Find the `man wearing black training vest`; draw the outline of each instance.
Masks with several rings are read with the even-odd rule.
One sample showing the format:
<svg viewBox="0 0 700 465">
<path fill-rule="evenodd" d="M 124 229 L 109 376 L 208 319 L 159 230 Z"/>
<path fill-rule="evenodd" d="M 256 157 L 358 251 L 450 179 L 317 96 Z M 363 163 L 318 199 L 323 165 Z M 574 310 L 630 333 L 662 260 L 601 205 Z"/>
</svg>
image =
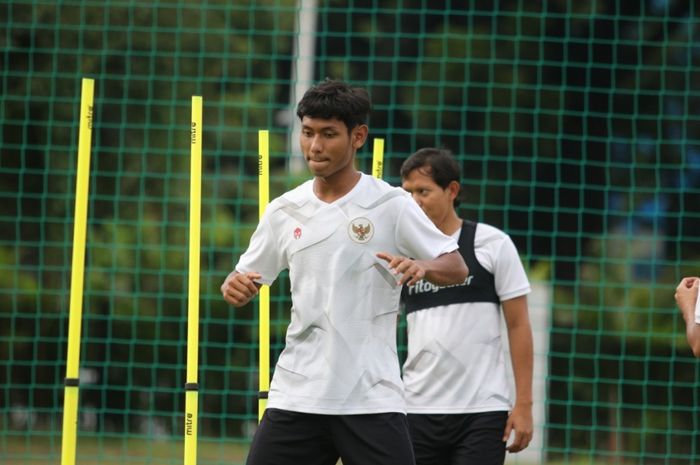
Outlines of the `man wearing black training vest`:
<svg viewBox="0 0 700 465">
<path fill-rule="evenodd" d="M 533 344 L 527 302 L 530 285 L 514 244 L 506 233 L 490 225 L 463 220 L 456 213 L 460 189 L 460 166 L 447 150 L 423 148 L 404 161 L 401 170 L 402 184 L 441 231 L 455 238 L 471 274 L 463 284 L 440 287 L 424 281 L 402 288 L 402 300 L 408 324 L 408 354 L 403 369 L 409 426 L 417 465 L 503 465 L 506 451 L 517 452 L 528 446 L 533 434 L 532 398 Z M 515 383 L 515 397 L 511 392 L 501 336 L 501 310 L 506 321 Z"/>
</svg>

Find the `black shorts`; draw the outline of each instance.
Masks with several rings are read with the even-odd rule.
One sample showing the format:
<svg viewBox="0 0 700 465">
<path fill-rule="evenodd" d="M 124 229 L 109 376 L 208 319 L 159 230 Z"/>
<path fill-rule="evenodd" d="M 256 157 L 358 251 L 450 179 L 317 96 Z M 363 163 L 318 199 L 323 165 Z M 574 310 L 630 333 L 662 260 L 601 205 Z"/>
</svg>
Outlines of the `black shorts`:
<svg viewBox="0 0 700 465">
<path fill-rule="evenodd" d="M 502 440 L 508 415 L 505 411 L 469 414 L 408 414 L 408 420 L 410 433 L 417 465 L 503 465 L 505 458 L 505 451 L 506 443 Z"/>
<path fill-rule="evenodd" d="M 344 465 L 415 465 L 407 424 L 406 415 L 399 413 L 364 414 L 358 415 L 324 415 L 303 413 L 267 408 L 253 439 L 246 464 L 251 465 L 335 465 L 340 457 Z"/>
</svg>

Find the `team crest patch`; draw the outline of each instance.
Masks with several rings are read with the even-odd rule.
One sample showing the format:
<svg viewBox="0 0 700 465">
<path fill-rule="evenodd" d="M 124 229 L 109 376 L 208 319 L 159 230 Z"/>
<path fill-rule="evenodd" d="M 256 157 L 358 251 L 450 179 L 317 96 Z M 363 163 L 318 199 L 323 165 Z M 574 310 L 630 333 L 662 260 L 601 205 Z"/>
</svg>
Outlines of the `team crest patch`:
<svg viewBox="0 0 700 465">
<path fill-rule="evenodd" d="M 348 227 L 348 232 L 351 239 L 356 242 L 361 243 L 367 243 L 372 237 L 374 233 L 374 227 L 370 220 L 366 218 L 362 217 L 358 217 L 351 221 Z"/>
</svg>

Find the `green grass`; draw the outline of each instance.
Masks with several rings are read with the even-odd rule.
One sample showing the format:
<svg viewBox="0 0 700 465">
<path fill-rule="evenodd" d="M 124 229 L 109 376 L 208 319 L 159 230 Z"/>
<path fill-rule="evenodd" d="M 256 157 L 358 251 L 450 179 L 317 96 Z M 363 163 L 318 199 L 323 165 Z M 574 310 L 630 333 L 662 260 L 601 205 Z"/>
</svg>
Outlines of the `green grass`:
<svg viewBox="0 0 700 465">
<path fill-rule="evenodd" d="M 78 437 L 76 465 L 134 465 L 138 464 L 159 465 L 184 465 L 184 446 L 181 438 L 159 438 L 151 441 L 140 438 L 118 437 L 97 437 L 92 435 L 85 437 Z M 57 433 L 31 433 L 15 431 L 0 433 L 0 465 L 61 465 L 61 435 Z M 243 444 L 230 440 L 200 438 L 198 442 L 197 465 L 244 465 L 249 444 Z M 594 465 L 597 461 L 590 459 L 571 459 L 554 461 L 539 465 Z M 517 460 L 517 454 L 510 459 L 517 465 L 535 465 Z"/>
<path fill-rule="evenodd" d="M 152 441 L 131 438 L 117 439 L 107 439 L 91 437 L 85 438 L 78 437 L 76 451 L 76 465 L 121 465 L 130 464 L 167 465 L 184 464 L 184 446 L 182 439 L 156 439 Z M 61 463 L 61 435 L 48 436 L 30 435 L 23 434 L 10 437 L 3 432 L 0 444 L 0 455 L 3 465 L 44 465 Z M 229 465 L 244 464 L 247 452 L 248 444 L 237 444 L 232 441 L 199 439 L 197 446 L 197 465 L 214 465 L 225 464 Z"/>
</svg>

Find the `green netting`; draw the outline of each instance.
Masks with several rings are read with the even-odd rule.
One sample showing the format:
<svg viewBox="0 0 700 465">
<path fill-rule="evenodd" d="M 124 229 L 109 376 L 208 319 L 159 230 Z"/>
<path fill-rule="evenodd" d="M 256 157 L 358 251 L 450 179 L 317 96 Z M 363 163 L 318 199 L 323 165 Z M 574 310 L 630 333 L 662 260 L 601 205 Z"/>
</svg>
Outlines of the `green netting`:
<svg viewBox="0 0 700 465">
<path fill-rule="evenodd" d="M 381 1 L 229 1 L 39 0 L 3 2 L 0 6 L 0 121 L 0 460 L 4 464 L 60 463 L 81 78 L 96 79 L 84 298 L 77 464 L 181 464 L 187 327 L 190 96 L 204 96 L 204 164 L 202 203 L 199 464 L 243 463 L 257 417 L 257 303 L 235 310 L 221 300 L 218 287 L 246 245 L 257 218 L 257 130 L 270 129 L 272 154 L 271 192 L 276 196 L 307 177 L 296 152 L 293 104 L 309 84 L 330 75 L 369 88 L 375 102 L 369 136 L 385 138 L 385 178 L 396 185 L 401 161 L 416 148 L 429 145 L 450 147 L 464 165 L 466 190 L 461 214 L 502 228 L 513 236 L 537 291 L 532 300 L 536 343 L 536 439 L 527 452 L 508 459 L 513 463 L 686 464 L 700 462 L 700 366 L 686 347 L 682 319 L 673 302 L 673 289 L 682 275 L 700 275 L 700 9 L 696 0 L 589 1 L 559 0 Z M 282 350 L 289 312 L 288 283 L 283 275 L 272 288 L 272 359 Z M 371 168 L 371 142 L 362 152 L 359 163 L 364 172 Z"/>
</svg>

